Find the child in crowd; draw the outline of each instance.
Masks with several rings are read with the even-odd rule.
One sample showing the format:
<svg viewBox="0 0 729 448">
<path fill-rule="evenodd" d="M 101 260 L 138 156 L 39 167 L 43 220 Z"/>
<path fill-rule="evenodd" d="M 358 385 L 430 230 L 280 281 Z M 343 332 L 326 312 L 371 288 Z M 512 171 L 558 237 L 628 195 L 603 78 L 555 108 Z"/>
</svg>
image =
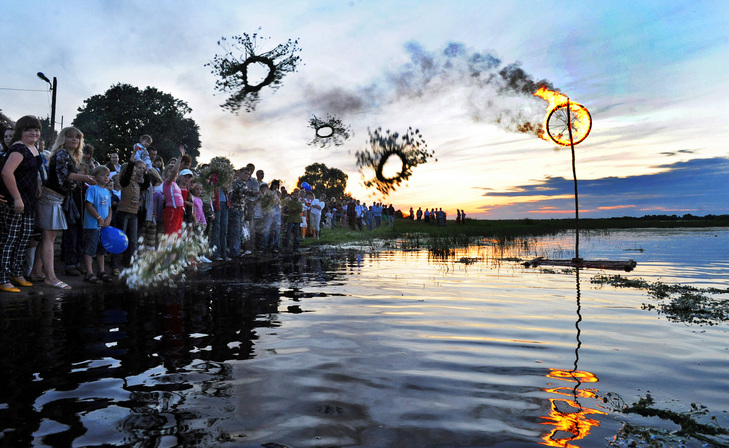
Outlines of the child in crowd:
<svg viewBox="0 0 729 448">
<path fill-rule="evenodd" d="M 161 184 L 159 187 L 155 187 L 153 195 L 153 220 L 155 224 L 156 237 L 155 242 L 155 248 L 158 248 L 160 239 L 165 232 L 164 231 L 163 215 L 165 206 L 165 198 Z"/>
<path fill-rule="evenodd" d="M 158 155 L 153 162 L 153 167 L 157 170 L 161 177 L 165 167 L 164 159 L 162 157 Z"/>
<path fill-rule="evenodd" d="M 100 229 L 109 226 L 111 222 L 111 193 L 108 187 L 110 170 L 104 165 L 94 168 L 91 173 L 97 184 L 88 187 L 85 198 L 85 207 L 86 211 L 83 224 L 84 254 L 84 261 L 87 273 L 84 279 L 85 281 L 98 284 L 111 281 L 111 277 L 105 272 L 104 259 L 105 251 L 100 242 Z M 98 268 L 98 276 L 93 273 L 92 259 L 95 255 Z"/>
<path fill-rule="evenodd" d="M 135 144 L 133 150 L 133 154 L 132 161 L 136 161 L 139 160 L 143 162 L 148 169 L 153 169 L 153 167 L 148 150 L 149 147 L 152 143 L 152 137 L 145 134 L 140 137 L 139 143 Z"/>
<path fill-rule="evenodd" d="M 304 193 L 300 191 L 300 196 L 303 206 L 302 214 L 301 231 L 301 235 L 302 239 L 307 237 L 313 235 L 313 230 L 310 231 L 310 222 L 309 213 L 311 205 L 313 198 L 313 193 L 310 192 Z"/>
<path fill-rule="evenodd" d="M 303 204 L 299 199 L 300 189 L 294 189 L 285 203 L 285 211 L 287 224 L 283 242 L 282 248 L 288 250 L 291 236 L 293 234 L 293 249 L 296 253 L 299 249 L 299 238 L 300 228 L 303 218 Z"/>
<path fill-rule="evenodd" d="M 206 218 L 203 209 L 203 203 L 201 198 L 203 189 L 201 183 L 197 182 L 193 183 L 189 191 L 191 196 L 192 202 L 192 206 L 194 222 L 196 228 L 204 229 L 206 225 Z"/>
<path fill-rule="evenodd" d="M 121 199 L 121 192 L 122 188 L 120 183 L 121 175 L 118 173 L 112 175 L 111 182 L 112 180 L 112 196 L 111 201 L 112 209 L 112 218 L 111 225 L 116 227 L 116 213 L 118 205 Z"/>
<path fill-rule="evenodd" d="M 190 169 L 182 169 L 177 180 L 177 183 L 181 191 L 181 193 L 184 203 L 184 211 L 183 222 L 187 224 L 194 224 L 195 220 L 193 212 L 193 202 L 190 194 L 190 190 L 192 183 L 191 181 L 194 174 Z M 185 159 L 183 157 L 182 160 L 181 166 L 184 166 Z"/>
<path fill-rule="evenodd" d="M 194 232 L 204 235 L 207 223 L 203 207 L 202 194 L 203 188 L 201 183 L 196 182 L 191 185 L 190 192 L 190 196 L 193 204 Z M 198 261 L 205 263 L 211 263 L 212 261 L 207 258 L 203 253 L 198 257 Z"/>
<path fill-rule="evenodd" d="M 163 185 L 163 192 L 165 200 L 165 207 L 163 211 L 164 230 L 166 235 L 171 235 L 181 233 L 184 214 L 184 202 L 181 190 L 177 183 L 178 176 L 180 172 L 181 159 L 177 158 L 172 166 L 168 168 L 167 175 Z M 180 157 L 185 156 L 185 151 L 184 146 L 179 146 Z"/>
</svg>

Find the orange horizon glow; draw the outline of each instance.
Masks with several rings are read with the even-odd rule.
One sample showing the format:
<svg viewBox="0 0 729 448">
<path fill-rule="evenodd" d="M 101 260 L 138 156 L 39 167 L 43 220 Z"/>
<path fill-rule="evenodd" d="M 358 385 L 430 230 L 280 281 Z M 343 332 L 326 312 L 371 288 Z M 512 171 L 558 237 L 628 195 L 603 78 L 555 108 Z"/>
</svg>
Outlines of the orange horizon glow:
<svg viewBox="0 0 729 448">
<path fill-rule="evenodd" d="M 615 206 L 605 206 L 597 207 L 598 210 L 612 210 L 630 208 L 636 208 L 636 205 L 619 205 Z"/>
</svg>

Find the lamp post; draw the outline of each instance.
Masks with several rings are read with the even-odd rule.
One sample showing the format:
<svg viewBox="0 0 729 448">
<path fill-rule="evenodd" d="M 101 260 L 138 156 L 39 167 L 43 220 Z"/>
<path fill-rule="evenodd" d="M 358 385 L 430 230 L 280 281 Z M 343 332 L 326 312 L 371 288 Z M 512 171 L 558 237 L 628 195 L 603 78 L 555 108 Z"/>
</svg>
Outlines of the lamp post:
<svg viewBox="0 0 729 448">
<path fill-rule="evenodd" d="M 51 87 L 52 93 L 51 118 L 50 117 L 51 125 L 51 139 L 53 139 L 55 132 L 55 119 L 56 105 L 57 83 L 57 78 L 53 76 L 53 81 L 51 82 L 48 77 L 41 72 L 38 72 L 37 75 L 39 78 L 49 83 Z"/>
</svg>

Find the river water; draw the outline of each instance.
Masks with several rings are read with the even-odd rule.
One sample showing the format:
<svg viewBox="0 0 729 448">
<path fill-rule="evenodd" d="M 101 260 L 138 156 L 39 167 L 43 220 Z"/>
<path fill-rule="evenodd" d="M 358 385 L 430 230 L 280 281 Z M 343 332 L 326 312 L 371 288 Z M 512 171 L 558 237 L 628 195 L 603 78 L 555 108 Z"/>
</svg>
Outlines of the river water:
<svg viewBox="0 0 729 448">
<path fill-rule="evenodd" d="M 428 251 L 365 247 L 342 248 L 243 267 L 230 263 L 196 272 L 179 288 L 152 292 L 110 291 L 95 295 L 62 294 L 16 301 L 0 296 L 0 446 L 61 446 L 427 447 L 537 446 L 594 447 L 627 444 L 618 435 L 625 423 L 658 431 L 678 428 L 668 420 L 617 411 L 621 399 L 628 405 L 650 394 L 657 408 L 682 414 L 705 405 L 706 414 L 695 419 L 729 428 L 729 323 L 721 318 L 698 324 L 643 305 L 661 303 L 644 290 L 591 283 L 599 273 L 702 288 L 729 288 L 729 229 L 629 230 L 582 234 L 579 253 L 584 259 L 637 260 L 635 271 L 572 270 L 561 267 L 528 268 L 504 258 L 572 258 L 572 235 L 527 239 L 505 246 L 486 240 L 441 258 Z M 687 446 L 705 446 L 706 440 L 686 439 Z M 729 294 L 710 294 L 711 301 L 729 300 Z"/>
</svg>

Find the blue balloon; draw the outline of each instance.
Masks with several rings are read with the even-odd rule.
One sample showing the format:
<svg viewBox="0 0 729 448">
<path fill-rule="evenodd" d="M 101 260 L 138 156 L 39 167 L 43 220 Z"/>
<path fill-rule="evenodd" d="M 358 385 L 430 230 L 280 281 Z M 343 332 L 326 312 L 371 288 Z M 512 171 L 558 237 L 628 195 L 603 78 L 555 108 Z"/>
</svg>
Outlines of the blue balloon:
<svg viewBox="0 0 729 448">
<path fill-rule="evenodd" d="M 303 182 L 301 186 L 302 186 L 302 188 L 308 192 L 309 190 L 310 192 L 312 188 L 311 185 L 306 182 Z"/>
<path fill-rule="evenodd" d="M 103 247 L 109 252 L 113 254 L 118 254 L 124 252 L 128 246 L 128 239 L 125 233 L 119 229 L 114 227 L 106 227 L 101 230 L 100 238 Z"/>
</svg>

